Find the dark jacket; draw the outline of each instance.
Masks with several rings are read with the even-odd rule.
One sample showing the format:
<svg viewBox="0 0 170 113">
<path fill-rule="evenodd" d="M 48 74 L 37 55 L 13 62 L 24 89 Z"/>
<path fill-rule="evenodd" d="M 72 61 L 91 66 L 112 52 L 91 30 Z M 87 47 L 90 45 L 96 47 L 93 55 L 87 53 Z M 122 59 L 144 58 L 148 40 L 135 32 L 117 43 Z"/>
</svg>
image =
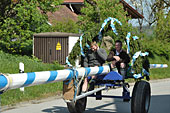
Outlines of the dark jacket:
<svg viewBox="0 0 170 113">
<path fill-rule="evenodd" d="M 127 55 L 126 51 L 122 50 L 118 56 L 120 57 L 120 61 L 118 62 L 128 64 L 130 62 L 130 58 L 128 54 Z M 112 49 L 109 54 L 107 58 L 107 61 L 110 61 L 108 62 L 113 61 L 117 59 L 113 58 L 113 56 L 116 56 L 116 49 Z"/>
<path fill-rule="evenodd" d="M 85 57 L 84 62 L 84 67 L 89 67 L 98 66 L 102 66 L 103 62 L 104 64 L 107 58 L 107 54 L 105 50 L 101 48 L 98 48 L 100 49 L 95 52 L 90 49 L 90 51 L 89 49 Z"/>
</svg>

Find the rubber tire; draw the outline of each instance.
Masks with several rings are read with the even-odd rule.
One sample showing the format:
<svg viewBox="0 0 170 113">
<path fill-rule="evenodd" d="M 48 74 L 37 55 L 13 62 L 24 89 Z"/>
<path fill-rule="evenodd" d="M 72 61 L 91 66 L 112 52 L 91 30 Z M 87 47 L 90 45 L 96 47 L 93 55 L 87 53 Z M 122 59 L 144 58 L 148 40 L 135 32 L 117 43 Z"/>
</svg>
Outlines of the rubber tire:
<svg viewBox="0 0 170 113">
<path fill-rule="evenodd" d="M 67 107 L 69 112 L 72 113 L 83 113 L 85 111 L 87 102 L 87 97 L 85 97 L 83 98 L 78 100 L 74 103 L 71 103 L 67 102 Z M 79 92 L 79 96 L 81 94 L 83 82 L 82 82 L 80 86 Z"/>
<path fill-rule="evenodd" d="M 77 103 L 71 103 L 67 102 L 67 107 L 70 113 L 83 113 L 85 110 L 86 109 L 87 97 L 80 99 L 75 102 Z"/>
<path fill-rule="evenodd" d="M 148 113 L 150 104 L 151 94 L 150 84 L 148 82 L 144 81 L 139 81 L 137 82 L 136 82 L 134 87 L 133 90 L 131 102 L 131 112 L 134 113 Z"/>
</svg>

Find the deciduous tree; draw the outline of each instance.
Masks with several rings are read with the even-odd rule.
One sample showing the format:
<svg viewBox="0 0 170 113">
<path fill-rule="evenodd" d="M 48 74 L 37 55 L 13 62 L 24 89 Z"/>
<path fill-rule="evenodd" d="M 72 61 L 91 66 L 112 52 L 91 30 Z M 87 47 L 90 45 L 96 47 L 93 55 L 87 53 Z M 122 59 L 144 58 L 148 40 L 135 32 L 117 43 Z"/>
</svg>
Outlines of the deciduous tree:
<svg viewBox="0 0 170 113">
<path fill-rule="evenodd" d="M 48 11 L 54 11 L 57 9 L 56 6 L 63 1 L 61 0 L 11 0 L 1 0 L 0 3 L 0 12 L 1 10 L 0 17 L 0 45 L 1 45 L 0 49 L 1 49 L 10 53 L 19 53 L 25 55 L 31 55 L 32 53 L 32 38 L 34 33 L 44 32 L 49 31 L 50 27 L 47 23 L 48 19 L 46 15 L 47 10 Z"/>
</svg>

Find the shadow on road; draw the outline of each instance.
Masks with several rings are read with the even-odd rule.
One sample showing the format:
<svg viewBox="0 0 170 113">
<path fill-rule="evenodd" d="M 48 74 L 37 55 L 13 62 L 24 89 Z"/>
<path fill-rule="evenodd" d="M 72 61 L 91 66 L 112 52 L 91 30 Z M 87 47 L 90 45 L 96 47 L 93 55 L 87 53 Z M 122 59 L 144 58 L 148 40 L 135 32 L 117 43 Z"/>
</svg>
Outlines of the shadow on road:
<svg viewBox="0 0 170 113">
<path fill-rule="evenodd" d="M 151 97 L 151 99 L 149 113 L 169 113 L 170 109 L 170 95 L 155 95 Z M 131 103 L 125 104 L 127 103 L 119 102 L 121 100 L 117 100 L 115 101 L 116 107 L 117 112 L 115 113 L 131 113 Z"/>
<path fill-rule="evenodd" d="M 170 95 L 154 95 L 156 96 L 152 96 L 150 108 L 149 113 L 169 113 L 170 111 Z"/>
<path fill-rule="evenodd" d="M 87 108 L 85 112 L 83 113 L 131 113 L 131 103 L 123 102 L 122 99 L 114 99 L 114 102 L 108 103 L 109 104 L 104 104 L 100 106 L 96 106 L 95 108 Z M 170 109 L 170 95 L 156 95 L 151 97 L 151 103 L 149 113 L 169 113 Z M 47 113 L 69 113 L 67 109 L 67 107 L 55 106 L 54 106 L 51 108 L 42 110 L 42 112 Z M 105 107 L 113 105 L 114 103 L 116 107 L 116 109 L 112 108 L 107 109 L 106 107 L 105 109 Z M 98 102 L 100 101 L 95 101 Z"/>
<path fill-rule="evenodd" d="M 56 106 L 52 106 L 54 107 L 42 110 L 42 112 L 49 113 L 69 113 L 66 107 Z"/>
</svg>

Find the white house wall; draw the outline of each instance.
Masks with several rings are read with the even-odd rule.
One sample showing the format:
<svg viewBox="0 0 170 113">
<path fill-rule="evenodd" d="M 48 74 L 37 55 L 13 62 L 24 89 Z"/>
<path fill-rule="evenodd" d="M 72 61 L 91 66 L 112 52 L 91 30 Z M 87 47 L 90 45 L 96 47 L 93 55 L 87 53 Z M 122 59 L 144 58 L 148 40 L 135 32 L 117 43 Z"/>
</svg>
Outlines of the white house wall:
<svg viewBox="0 0 170 113">
<path fill-rule="evenodd" d="M 79 37 L 71 36 L 69 36 L 69 54 L 71 52 L 73 48 L 77 41 L 78 41 Z"/>
</svg>

